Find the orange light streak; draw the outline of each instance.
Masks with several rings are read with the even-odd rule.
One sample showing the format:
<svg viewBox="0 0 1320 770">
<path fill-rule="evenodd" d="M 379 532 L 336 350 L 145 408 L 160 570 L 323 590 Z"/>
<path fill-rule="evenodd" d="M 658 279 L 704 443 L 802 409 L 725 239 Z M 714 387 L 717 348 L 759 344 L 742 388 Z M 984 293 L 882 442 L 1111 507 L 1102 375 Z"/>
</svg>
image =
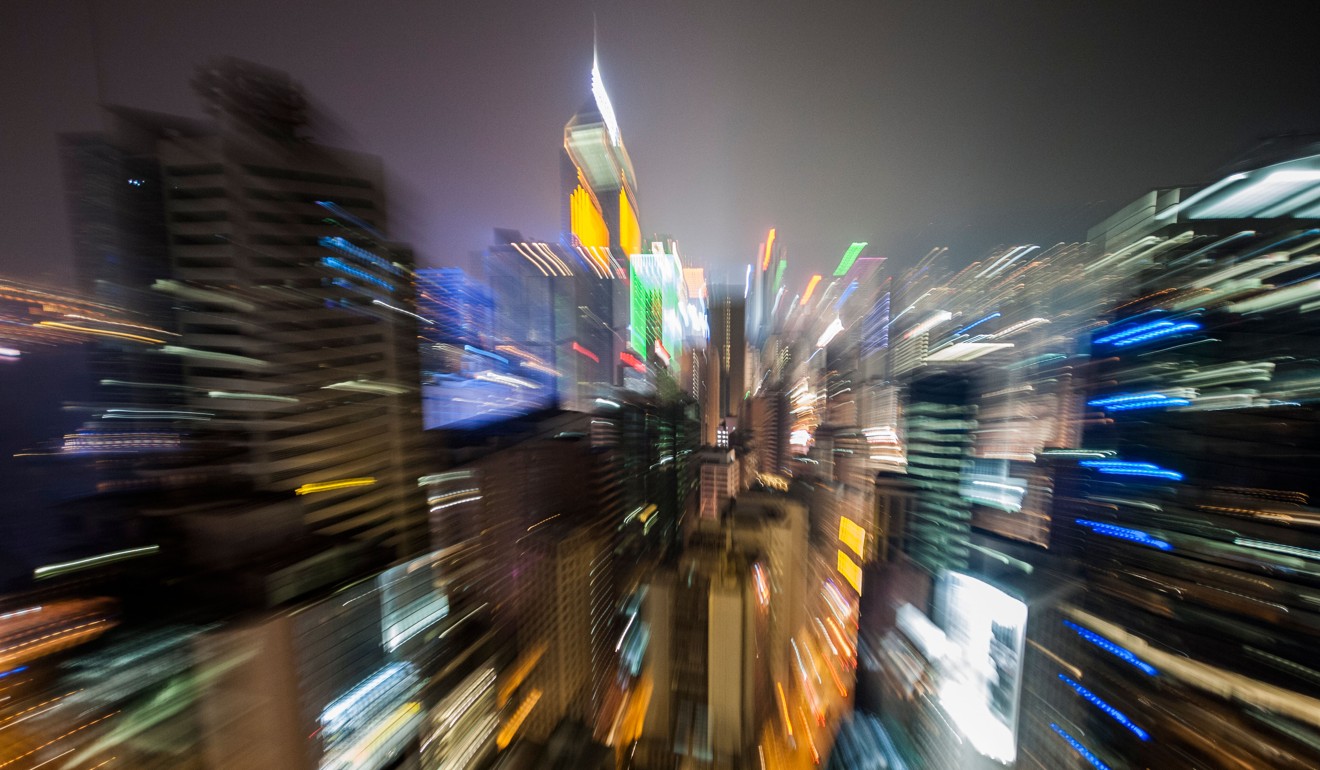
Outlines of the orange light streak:
<svg viewBox="0 0 1320 770">
<path fill-rule="evenodd" d="M 776 237 L 776 228 L 771 228 L 768 235 L 765 247 L 762 265 L 762 271 L 768 271 L 770 264 L 773 245 Z"/>
<path fill-rule="evenodd" d="M 822 274 L 814 274 L 811 278 L 803 295 L 800 301 L 800 306 L 805 306 L 810 299 L 817 285 L 822 279 Z"/>
</svg>

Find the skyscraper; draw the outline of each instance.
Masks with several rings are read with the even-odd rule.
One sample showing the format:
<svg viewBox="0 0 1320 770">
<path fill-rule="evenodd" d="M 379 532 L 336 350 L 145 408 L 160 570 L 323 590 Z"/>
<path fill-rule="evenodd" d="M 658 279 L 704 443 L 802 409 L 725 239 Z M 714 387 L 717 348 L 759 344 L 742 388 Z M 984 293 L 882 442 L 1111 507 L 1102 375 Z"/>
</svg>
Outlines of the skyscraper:
<svg viewBox="0 0 1320 770">
<path fill-rule="evenodd" d="M 746 393 L 748 389 L 746 369 L 747 353 L 746 324 L 746 300 L 739 287 L 724 285 L 711 286 L 708 315 L 710 319 L 710 347 L 718 352 L 720 368 L 718 400 L 720 418 L 733 417 L 735 428 L 741 415 Z"/>
<path fill-rule="evenodd" d="M 180 366 L 187 406 L 206 419 L 206 431 L 225 440 L 235 451 L 208 471 L 228 478 L 233 490 L 297 498 L 303 522 L 311 531 L 353 537 L 387 546 L 400 556 L 416 551 L 425 544 L 426 520 L 409 450 L 420 433 L 415 316 L 412 311 L 412 254 L 387 240 L 379 159 L 318 145 L 298 135 L 306 119 L 302 92 L 286 75 L 234 59 L 202 67 L 194 82 L 217 126 L 208 132 L 162 137 L 156 144 L 170 251 L 170 274 L 149 288 L 171 298 L 179 335 L 157 353 Z"/>
<path fill-rule="evenodd" d="M 635 173 L 623 141 L 615 112 L 603 82 L 597 52 L 593 49 L 591 76 L 591 97 L 564 127 L 563 161 L 564 191 L 564 232 L 572 234 L 576 243 L 604 265 L 610 265 L 611 269 L 627 265 L 628 257 L 641 251 L 641 235 Z"/>
</svg>

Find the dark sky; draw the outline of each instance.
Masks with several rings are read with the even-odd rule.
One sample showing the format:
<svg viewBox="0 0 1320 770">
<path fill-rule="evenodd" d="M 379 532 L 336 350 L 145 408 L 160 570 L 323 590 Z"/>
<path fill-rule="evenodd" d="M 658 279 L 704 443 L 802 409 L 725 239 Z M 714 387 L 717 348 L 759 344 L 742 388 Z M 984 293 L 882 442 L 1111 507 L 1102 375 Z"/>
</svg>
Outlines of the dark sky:
<svg viewBox="0 0 1320 770">
<path fill-rule="evenodd" d="M 630 2 L 463 0 L 379 1 L 7 0 L 0 35 L 0 206 L 5 232 L 1 273 L 62 278 L 69 271 L 70 246 L 55 147 L 55 132 L 97 128 L 97 81 L 89 8 L 93 8 L 105 100 L 162 112 L 200 114 L 188 83 L 195 62 L 229 53 L 287 70 L 344 126 L 332 142 L 382 155 L 390 178 L 394 236 L 412 242 L 425 262 L 449 265 L 488 244 L 493 226 L 518 227 L 531 237 L 555 238 L 560 219 L 558 152 L 563 124 L 587 97 L 593 9 L 599 20 L 602 69 L 638 174 L 643 231 L 673 234 L 693 261 L 738 270 L 774 224 L 798 275 L 828 269 L 852 240 L 869 240 L 874 254 L 909 260 L 934 245 L 950 245 L 966 259 L 1001 241 L 1047 241 L 1085 236 L 1085 229 L 1150 186 L 1203 182 L 1261 135 L 1320 129 L 1320 56 L 1316 55 L 1313 2 L 1205 3 L 1168 0 L 812 2 L 689 0 Z"/>
</svg>

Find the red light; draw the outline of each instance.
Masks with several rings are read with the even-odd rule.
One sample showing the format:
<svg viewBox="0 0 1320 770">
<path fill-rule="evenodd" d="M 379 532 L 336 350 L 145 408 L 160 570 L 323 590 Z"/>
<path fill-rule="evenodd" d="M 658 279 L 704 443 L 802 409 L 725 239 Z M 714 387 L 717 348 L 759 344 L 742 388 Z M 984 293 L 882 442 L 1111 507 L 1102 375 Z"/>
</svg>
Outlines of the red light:
<svg viewBox="0 0 1320 770">
<path fill-rule="evenodd" d="M 645 364 L 635 356 L 628 352 L 622 352 L 620 355 L 620 360 L 625 364 L 640 372 L 645 373 L 646 369 Z"/>
<path fill-rule="evenodd" d="M 577 352 L 589 358 L 595 362 L 599 363 L 599 358 L 598 356 L 575 341 L 572 344 L 572 349 Z"/>
</svg>

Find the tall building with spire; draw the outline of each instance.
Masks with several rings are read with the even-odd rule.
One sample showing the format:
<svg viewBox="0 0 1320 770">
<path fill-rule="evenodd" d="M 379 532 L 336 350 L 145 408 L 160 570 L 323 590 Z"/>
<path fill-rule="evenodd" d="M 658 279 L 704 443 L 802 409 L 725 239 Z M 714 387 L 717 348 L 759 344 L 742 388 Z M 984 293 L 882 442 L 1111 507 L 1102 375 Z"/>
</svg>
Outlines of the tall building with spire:
<svg viewBox="0 0 1320 770">
<path fill-rule="evenodd" d="M 620 267 L 626 267 L 629 256 L 640 252 L 642 244 L 635 173 L 624 143 L 611 101 L 603 83 L 598 56 L 593 47 L 593 59 L 591 73 L 591 96 L 565 126 L 563 163 L 564 181 L 564 231 L 572 236 L 573 243 L 603 263 L 613 260 Z"/>
<path fill-rule="evenodd" d="M 561 159 L 563 179 L 562 197 L 564 246 L 574 250 L 601 275 L 608 277 L 592 295 L 582 314 L 588 325 L 605 335 L 597 352 L 616 369 L 614 384 L 621 384 L 618 363 L 627 351 L 630 302 L 627 286 L 631 256 L 642 252 L 642 245 L 635 172 L 621 135 L 614 109 L 604 85 L 594 43 L 589 98 L 565 126 Z"/>
</svg>

